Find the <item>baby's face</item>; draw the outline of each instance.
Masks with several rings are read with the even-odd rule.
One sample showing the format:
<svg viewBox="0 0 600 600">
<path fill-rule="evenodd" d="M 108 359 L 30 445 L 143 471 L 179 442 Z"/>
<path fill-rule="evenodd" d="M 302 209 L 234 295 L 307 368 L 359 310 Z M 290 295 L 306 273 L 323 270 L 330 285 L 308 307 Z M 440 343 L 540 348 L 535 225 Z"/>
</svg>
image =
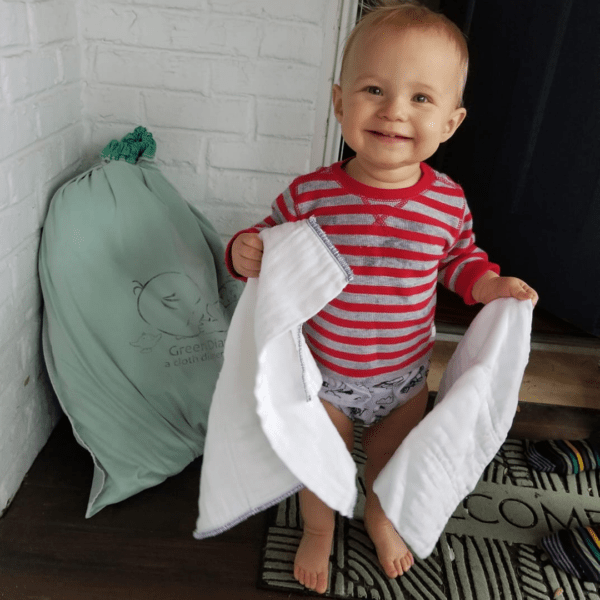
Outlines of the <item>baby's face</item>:
<svg viewBox="0 0 600 600">
<path fill-rule="evenodd" d="M 430 157 L 442 142 L 451 137 L 466 115 L 465 109 L 457 107 L 462 85 L 463 72 L 457 50 L 441 35 L 412 29 L 401 31 L 390 27 L 360 34 L 352 48 L 341 85 L 334 87 L 334 104 L 336 116 L 341 124 L 343 137 L 357 155 L 348 172 L 361 182 L 378 187 L 406 187 L 415 183 L 420 175 L 420 162 Z"/>
</svg>

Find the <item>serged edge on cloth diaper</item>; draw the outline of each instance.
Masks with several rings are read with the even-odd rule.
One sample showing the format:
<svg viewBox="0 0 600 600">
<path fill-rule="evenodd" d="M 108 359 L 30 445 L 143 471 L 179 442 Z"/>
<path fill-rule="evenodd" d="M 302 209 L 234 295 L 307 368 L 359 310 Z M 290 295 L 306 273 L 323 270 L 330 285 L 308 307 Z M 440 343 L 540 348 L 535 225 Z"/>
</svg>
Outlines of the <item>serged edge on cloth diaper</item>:
<svg viewBox="0 0 600 600">
<path fill-rule="evenodd" d="M 351 518 L 357 494 L 354 462 L 317 396 L 322 377 L 299 328 L 340 292 L 352 278 L 351 271 L 313 219 L 263 229 L 264 252 L 261 278 L 249 280 L 233 317 L 225 345 L 224 362 L 211 407 L 200 485 L 199 512 L 195 536 L 198 540 L 218 534 L 287 497 L 306 486 L 340 514 Z M 468 329 L 447 366 L 434 408 L 409 434 L 373 484 L 388 518 L 420 559 L 429 556 L 458 504 L 470 493 L 506 438 L 517 408 L 519 387 L 529 358 L 532 311 L 532 302 L 505 298 L 486 305 Z"/>
<path fill-rule="evenodd" d="M 216 535 L 289 496 L 305 486 L 312 490 L 330 506 L 345 516 L 351 516 L 357 495 L 355 483 L 356 467 L 342 440 L 317 397 L 322 382 L 319 370 L 299 330 L 306 321 L 317 313 L 352 280 L 351 270 L 313 218 L 262 230 L 264 252 L 260 278 L 248 280 L 233 317 L 224 349 L 224 364 L 218 380 L 210 411 L 200 483 L 199 514 L 194 537 L 200 539 Z"/>
<path fill-rule="evenodd" d="M 518 404 L 518 393 L 529 356 L 533 303 L 509 298 L 500 298 L 486 305 L 471 324 L 450 360 L 442 379 L 435 407 L 408 435 L 374 483 L 374 490 L 379 497 L 384 511 L 405 541 L 420 559 L 429 556 L 458 504 L 474 489 L 484 470 L 498 452 L 510 429 Z"/>
</svg>

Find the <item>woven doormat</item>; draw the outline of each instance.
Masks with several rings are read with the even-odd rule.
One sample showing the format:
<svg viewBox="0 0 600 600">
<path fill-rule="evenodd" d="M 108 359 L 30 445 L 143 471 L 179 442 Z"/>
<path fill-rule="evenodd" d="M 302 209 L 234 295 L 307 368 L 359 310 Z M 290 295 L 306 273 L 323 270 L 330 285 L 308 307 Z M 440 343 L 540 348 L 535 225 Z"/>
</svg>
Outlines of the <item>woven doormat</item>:
<svg viewBox="0 0 600 600">
<path fill-rule="evenodd" d="M 380 567 L 372 544 L 360 518 L 365 499 L 359 500 L 354 520 L 338 517 L 330 564 L 329 590 L 320 597 L 384 600 L 492 600 L 600 600 L 600 585 L 580 581 L 553 567 L 538 544 L 542 537 L 558 530 L 579 525 L 600 524 L 600 472 L 596 471 L 569 476 L 539 473 L 529 468 L 525 458 L 526 440 L 507 440 L 496 457 L 486 469 L 475 490 L 456 509 L 434 551 L 426 560 L 417 560 L 409 572 L 395 580 L 388 579 Z M 293 579 L 293 561 L 301 535 L 297 497 L 293 496 L 270 509 L 259 577 L 259 588 L 314 595 Z M 364 489 L 362 473 L 365 457 L 356 443 L 354 452 L 359 472 L 358 478 L 359 492 Z"/>
</svg>

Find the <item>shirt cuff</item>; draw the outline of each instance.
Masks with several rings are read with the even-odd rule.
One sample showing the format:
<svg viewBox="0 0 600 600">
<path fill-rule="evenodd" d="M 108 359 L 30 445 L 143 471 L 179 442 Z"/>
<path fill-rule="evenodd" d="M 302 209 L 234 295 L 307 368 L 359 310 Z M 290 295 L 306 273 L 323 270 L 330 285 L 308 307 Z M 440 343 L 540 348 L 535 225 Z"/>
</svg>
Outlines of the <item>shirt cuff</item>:
<svg viewBox="0 0 600 600">
<path fill-rule="evenodd" d="M 473 305 L 479 303 L 473 298 L 472 291 L 474 284 L 487 272 L 491 271 L 498 275 L 500 272 L 500 266 L 494 263 L 477 261 L 466 265 L 460 274 L 456 281 L 455 287 L 456 291 L 463 299 L 467 305 Z"/>
</svg>

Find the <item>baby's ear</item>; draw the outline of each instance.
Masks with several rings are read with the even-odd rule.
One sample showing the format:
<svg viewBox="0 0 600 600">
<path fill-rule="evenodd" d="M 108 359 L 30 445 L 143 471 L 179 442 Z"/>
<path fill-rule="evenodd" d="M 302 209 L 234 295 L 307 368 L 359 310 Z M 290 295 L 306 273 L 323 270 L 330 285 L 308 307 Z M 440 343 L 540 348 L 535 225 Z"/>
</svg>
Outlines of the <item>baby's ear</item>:
<svg viewBox="0 0 600 600">
<path fill-rule="evenodd" d="M 342 98 L 342 92 L 341 88 L 338 84 L 334 84 L 332 92 L 332 98 L 335 116 L 340 123 L 343 115 Z"/>
<path fill-rule="evenodd" d="M 461 107 L 454 110 L 451 114 L 446 124 L 446 126 L 442 135 L 442 142 L 447 141 L 456 131 L 460 125 L 464 120 L 467 114 L 466 109 Z"/>
</svg>

